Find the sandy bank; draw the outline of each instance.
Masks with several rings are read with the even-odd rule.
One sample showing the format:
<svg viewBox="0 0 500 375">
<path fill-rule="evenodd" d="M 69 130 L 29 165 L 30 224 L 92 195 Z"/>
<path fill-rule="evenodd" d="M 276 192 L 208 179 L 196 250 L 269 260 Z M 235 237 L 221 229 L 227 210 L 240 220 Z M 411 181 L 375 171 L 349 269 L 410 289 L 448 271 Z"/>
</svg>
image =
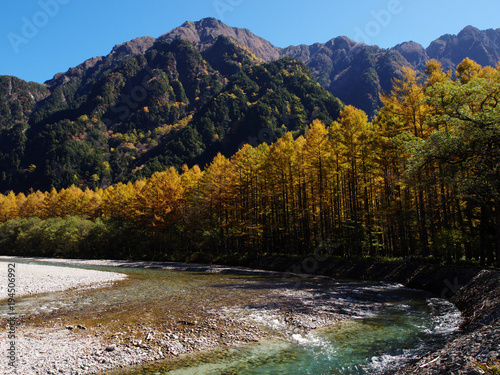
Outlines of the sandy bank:
<svg viewBox="0 0 500 375">
<path fill-rule="evenodd" d="M 61 267 L 46 265 L 39 265 L 15 262 L 8 262 L 6 258 L 0 257 L 0 299 L 4 299 L 8 298 L 7 294 L 8 284 L 8 264 L 16 264 L 11 269 L 15 270 L 15 283 L 16 297 L 60 291 L 71 289 L 92 288 L 97 288 L 105 286 L 110 283 L 124 279 L 126 275 L 120 273 L 81 269 L 68 267 Z"/>
</svg>

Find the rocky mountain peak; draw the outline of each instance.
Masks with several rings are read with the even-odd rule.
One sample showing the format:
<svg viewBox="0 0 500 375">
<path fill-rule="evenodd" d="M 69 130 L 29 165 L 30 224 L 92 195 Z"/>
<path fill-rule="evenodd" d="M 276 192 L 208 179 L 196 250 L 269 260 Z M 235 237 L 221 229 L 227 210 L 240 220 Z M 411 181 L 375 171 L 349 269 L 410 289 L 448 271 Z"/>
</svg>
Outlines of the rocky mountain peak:
<svg viewBox="0 0 500 375">
<path fill-rule="evenodd" d="M 112 49 L 111 54 L 118 55 L 122 54 L 127 55 L 131 55 L 140 53 L 141 54 L 146 52 L 154 43 L 156 39 L 152 37 L 140 37 L 124 43 L 117 45 Z"/>
<path fill-rule="evenodd" d="M 351 49 L 356 45 L 360 43 L 358 43 L 345 36 L 339 36 L 328 41 L 324 46 L 330 49 L 343 49 L 347 51 Z"/>
<path fill-rule="evenodd" d="M 462 29 L 457 36 L 459 39 L 470 38 L 476 38 L 480 36 L 481 32 L 480 30 L 474 27 L 469 25 Z"/>
<path fill-rule="evenodd" d="M 159 37 L 158 40 L 171 41 L 178 39 L 183 39 L 190 42 L 198 47 L 200 44 L 215 40 L 218 36 L 223 35 L 230 37 L 236 40 L 241 46 L 246 48 L 264 61 L 272 61 L 278 59 L 280 49 L 274 46 L 266 40 L 255 35 L 246 29 L 237 28 L 231 27 L 214 18 L 206 18 L 196 22 L 186 22 L 181 26 Z"/>
<path fill-rule="evenodd" d="M 471 58 L 481 65 L 485 66 L 490 65 L 495 66 L 500 59 L 500 31 L 491 29 L 482 31 L 472 26 L 467 26 L 456 35 L 445 34 L 433 42 L 426 50 L 429 57 L 441 61 L 445 70 L 454 70 L 459 63 L 467 57 Z"/>
<path fill-rule="evenodd" d="M 419 70 L 425 70 L 425 65 L 429 58 L 426 51 L 423 46 L 415 42 L 411 41 L 409 42 L 405 42 L 395 46 L 392 50 L 399 52 L 411 65 Z"/>
</svg>

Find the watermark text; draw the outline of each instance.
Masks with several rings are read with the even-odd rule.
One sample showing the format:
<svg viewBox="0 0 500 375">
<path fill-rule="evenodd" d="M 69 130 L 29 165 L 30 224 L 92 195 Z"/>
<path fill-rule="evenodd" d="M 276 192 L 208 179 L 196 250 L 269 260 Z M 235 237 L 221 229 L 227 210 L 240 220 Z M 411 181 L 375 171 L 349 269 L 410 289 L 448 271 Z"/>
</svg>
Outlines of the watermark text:
<svg viewBox="0 0 500 375">
<path fill-rule="evenodd" d="M 400 14 L 405 10 L 401 0 L 389 0 L 385 8 L 380 10 L 372 10 L 370 13 L 370 20 L 366 23 L 364 27 L 355 27 L 355 32 L 354 41 L 361 42 L 367 44 L 371 44 L 372 40 L 378 36 L 379 36 L 382 31 L 389 26 L 395 16 Z M 410 1 L 412 0 L 405 0 Z"/>
<path fill-rule="evenodd" d="M 17 326 L 18 324 L 16 314 L 16 303 L 15 299 L 16 293 L 16 263 L 9 263 L 7 270 L 7 290 L 8 298 L 7 302 L 8 304 L 8 322 L 7 327 L 8 331 L 7 333 L 8 347 L 7 352 L 8 366 L 16 368 L 17 364 L 17 357 L 16 344 Z"/>
<path fill-rule="evenodd" d="M 21 26 L 20 33 L 11 32 L 6 35 L 15 53 L 19 54 L 21 45 L 26 44 L 31 40 L 37 36 L 41 29 L 47 26 L 51 19 L 57 16 L 60 11 L 60 6 L 68 4 L 71 0 L 40 0 L 38 3 L 40 9 L 33 14 L 32 16 L 28 17 L 25 16 L 21 18 Z"/>
</svg>

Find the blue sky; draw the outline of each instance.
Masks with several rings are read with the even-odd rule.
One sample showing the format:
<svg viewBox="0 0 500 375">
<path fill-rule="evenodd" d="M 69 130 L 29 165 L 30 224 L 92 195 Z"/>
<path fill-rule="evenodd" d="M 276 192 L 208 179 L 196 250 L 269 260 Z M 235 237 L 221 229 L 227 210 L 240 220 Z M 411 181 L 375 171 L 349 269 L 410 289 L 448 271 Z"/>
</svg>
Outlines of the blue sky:
<svg viewBox="0 0 500 375">
<path fill-rule="evenodd" d="M 427 47 L 431 41 L 446 33 L 456 34 L 465 26 L 472 25 L 481 29 L 500 28 L 500 3 L 496 0 L 477 0 L 473 2 L 462 2 L 447 0 L 309 0 L 129 0 L 2 0 L 0 18 L 0 75 L 13 75 L 29 81 L 43 82 L 91 57 L 109 54 L 113 46 L 141 36 L 157 37 L 188 21 L 196 21 L 206 17 L 216 17 L 231 26 L 251 29 L 253 33 L 266 39 L 278 47 L 327 41 L 336 36 L 345 35 L 355 40 L 388 48 L 405 41 L 413 40 Z"/>
</svg>

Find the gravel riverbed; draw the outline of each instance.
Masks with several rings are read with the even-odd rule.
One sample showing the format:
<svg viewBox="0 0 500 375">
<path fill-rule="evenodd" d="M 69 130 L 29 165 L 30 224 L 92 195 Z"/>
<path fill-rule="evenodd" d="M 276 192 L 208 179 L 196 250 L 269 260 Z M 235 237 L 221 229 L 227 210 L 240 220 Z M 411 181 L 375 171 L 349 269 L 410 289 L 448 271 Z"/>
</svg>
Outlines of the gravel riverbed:
<svg viewBox="0 0 500 375">
<path fill-rule="evenodd" d="M 9 367 L 7 355 L 0 356 L 0 367 L 5 370 L 4 374 L 96 374 L 115 369 L 162 359 L 176 358 L 184 354 L 199 352 L 207 349 L 238 346 L 258 342 L 267 337 L 279 335 L 274 327 L 266 327 L 260 320 L 266 317 L 236 308 L 226 308 L 231 302 L 226 300 L 226 296 L 221 300 L 213 299 L 197 305 L 196 312 L 181 299 L 167 308 L 162 305 L 160 311 L 166 316 L 159 322 L 145 318 L 135 323 L 120 324 L 119 311 L 110 311 L 113 317 L 109 323 L 103 318 L 101 325 L 99 318 L 101 312 L 87 312 L 87 317 L 82 311 L 75 311 L 69 314 L 52 311 L 19 317 L 15 342 L 16 368 Z M 119 273 L 21 263 L 29 260 L 57 262 L 82 265 L 115 266 L 178 270 L 203 271 L 262 276 L 277 274 L 271 272 L 219 266 L 172 264 L 148 262 L 138 262 L 62 260 L 31 258 L 0 258 L 6 268 L 8 259 L 16 263 L 19 294 L 28 295 L 66 290 L 64 300 L 85 299 L 90 288 L 111 286 L 114 282 L 122 280 L 125 276 Z M 276 305 L 266 309 L 266 313 L 281 327 L 289 327 L 290 331 L 306 333 L 310 330 L 333 325 L 346 318 L 338 314 L 315 312 L 301 302 L 304 297 L 312 297 L 303 291 L 298 291 L 280 297 L 278 290 L 275 298 L 286 300 L 286 308 Z M 8 321 L 4 317 L 0 340 L 0 353 L 7 353 L 10 342 L 7 338 L 9 327 Z M 250 296 L 257 303 L 267 303 L 259 293 Z M 159 311 L 155 304 L 144 308 L 145 314 Z M 0 282 L 6 285 L 7 280 L 0 278 Z"/>
</svg>

